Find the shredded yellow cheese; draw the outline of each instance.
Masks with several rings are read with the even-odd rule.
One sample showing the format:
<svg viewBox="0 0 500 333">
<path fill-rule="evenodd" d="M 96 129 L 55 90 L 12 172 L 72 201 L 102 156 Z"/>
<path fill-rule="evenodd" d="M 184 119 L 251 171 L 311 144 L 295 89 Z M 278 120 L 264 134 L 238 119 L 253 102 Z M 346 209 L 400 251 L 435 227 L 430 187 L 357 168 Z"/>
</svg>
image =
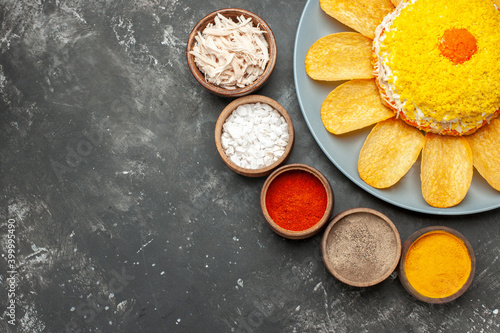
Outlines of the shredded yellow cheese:
<svg viewBox="0 0 500 333">
<path fill-rule="evenodd" d="M 492 4 L 491 0 L 411 0 L 385 31 L 385 39 L 381 41 L 380 50 L 392 72 L 388 79 L 389 84 L 394 85 L 396 92 L 405 103 L 405 113 L 412 118 L 416 118 L 415 112 L 423 112 L 423 116 L 432 118 L 438 122 L 444 122 L 461 119 L 464 124 L 477 122 L 494 113 L 500 108 L 500 12 Z M 447 29 L 466 29 L 477 39 L 477 52 L 468 60 L 460 64 L 456 64 L 440 53 L 439 42 Z"/>
</svg>

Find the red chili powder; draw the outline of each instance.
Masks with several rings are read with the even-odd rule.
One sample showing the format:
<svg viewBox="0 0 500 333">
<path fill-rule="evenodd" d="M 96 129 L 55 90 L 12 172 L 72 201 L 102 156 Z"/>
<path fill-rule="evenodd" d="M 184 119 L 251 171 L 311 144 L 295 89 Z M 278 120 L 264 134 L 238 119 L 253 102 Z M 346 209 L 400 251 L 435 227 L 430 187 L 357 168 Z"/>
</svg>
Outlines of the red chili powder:
<svg viewBox="0 0 500 333">
<path fill-rule="evenodd" d="M 283 173 L 274 179 L 268 188 L 266 195 L 266 207 L 269 214 L 275 223 L 285 229 L 293 231 L 300 231 L 305 230 L 315 225 L 323 216 L 326 210 L 327 200 L 327 194 L 323 185 L 319 179 L 311 173 L 300 170 L 292 170 Z"/>
</svg>

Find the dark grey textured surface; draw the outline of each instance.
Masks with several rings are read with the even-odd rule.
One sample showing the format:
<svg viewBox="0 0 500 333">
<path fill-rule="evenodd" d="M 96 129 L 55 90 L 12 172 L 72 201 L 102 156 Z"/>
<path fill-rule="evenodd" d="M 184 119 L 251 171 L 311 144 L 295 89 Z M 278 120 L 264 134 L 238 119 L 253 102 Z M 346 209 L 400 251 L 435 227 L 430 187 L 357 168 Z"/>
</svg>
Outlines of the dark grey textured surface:
<svg viewBox="0 0 500 333">
<path fill-rule="evenodd" d="M 471 216 L 443 217 L 413 213 L 392 206 L 369 195 L 350 182 L 324 156 L 307 129 L 296 99 L 292 71 L 294 35 L 305 1 L 197 1 L 193 0 L 81 1 L 0 1 L 0 166 L 1 170 L 0 223 L 1 258 L 0 263 L 0 332 L 421 332 L 500 332 L 498 262 L 500 252 L 498 210 Z M 218 156 L 213 138 L 216 117 L 229 101 L 209 94 L 189 74 L 185 59 L 185 46 L 190 29 L 203 15 L 222 7 L 241 7 L 257 13 L 269 23 L 277 39 L 278 63 L 270 82 L 259 93 L 278 100 L 289 111 L 296 129 L 296 145 L 288 163 L 307 163 L 323 172 L 336 192 L 335 214 L 352 207 L 377 208 L 395 222 L 403 240 L 422 227 L 441 224 L 457 229 L 469 239 L 477 256 L 477 274 L 471 288 L 457 301 L 439 307 L 418 302 L 406 293 L 395 274 L 377 286 L 362 289 L 349 287 L 335 280 L 322 265 L 319 246 L 321 235 L 302 241 L 288 241 L 274 234 L 266 225 L 259 208 L 259 195 L 264 179 L 247 179 L 229 170 Z M 8 323 L 9 280 L 8 251 L 9 220 L 15 225 L 16 247 L 15 326 Z"/>
</svg>

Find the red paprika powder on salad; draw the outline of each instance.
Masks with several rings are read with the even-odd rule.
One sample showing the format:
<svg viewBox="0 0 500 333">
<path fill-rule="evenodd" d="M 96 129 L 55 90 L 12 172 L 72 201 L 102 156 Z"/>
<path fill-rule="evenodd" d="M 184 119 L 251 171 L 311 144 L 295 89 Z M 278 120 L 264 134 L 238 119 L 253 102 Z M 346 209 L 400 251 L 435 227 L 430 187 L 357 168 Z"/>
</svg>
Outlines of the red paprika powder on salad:
<svg viewBox="0 0 500 333">
<path fill-rule="evenodd" d="M 297 170 L 292 170 L 283 173 L 278 176 L 272 181 L 267 190 L 265 201 L 268 213 L 274 222 L 284 229 L 295 231 L 302 231 L 310 228 L 320 221 L 326 211 L 327 203 L 327 193 L 321 181 L 315 176 L 307 171 Z"/>
</svg>

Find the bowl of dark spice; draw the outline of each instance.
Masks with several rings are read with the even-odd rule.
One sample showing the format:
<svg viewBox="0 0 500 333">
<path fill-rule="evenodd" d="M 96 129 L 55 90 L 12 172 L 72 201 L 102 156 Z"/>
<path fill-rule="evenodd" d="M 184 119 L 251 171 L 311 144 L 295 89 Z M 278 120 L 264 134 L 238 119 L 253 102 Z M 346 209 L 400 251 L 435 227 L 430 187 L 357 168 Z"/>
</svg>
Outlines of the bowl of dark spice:
<svg viewBox="0 0 500 333">
<path fill-rule="evenodd" d="M 404 243 L 398 273 L 400 281 L 407 291 L 417 299 L 428 303 L 437 304 L 446 303 L 454 300 L 460 296 L 468 289 L 472 282 L 476 266 L 476 262 L 473 249 L 465 237 L 454 229 L 442 226 L 434 226 L 419 230 L 410 236 Z"/>
<path fill-rule="evenodd" d="M 186 54 L 188 66 L 193 76 L 204 88 L 217 95 L 224 97 L 239 97 L 253 93 L 262 88 L 270 77 L 275 67 L 277 55 L 276 41 L 272 31 L 268 25 L 261 17 L 247 10 L 236 8 L 225 8 L 210 13 L 201 19 L 193 28 L 187 43 Z"/>
<path fill-rule="evenodd" d="M 290 239 L 302 239 L 310 237 L 316 234 L 321 230 L 332 215 L 334 203 L 334 195 L 328 180 L 316 168 L 303 164 L 290 164 L 279 168 L 269 175 L 264 184 L 261 192 L 260 201 L 263 214 L 270 228 L 280 236 Z"/>
<path fill-rule="evenodd" d="M 401 242 L 398 230 L 390 219 L 383 214 L 375 210 L 367 208 L 353 208 L 345 211 L 335 216 L 325 230 L 322 240 L 322 254 L 324 263 L 330 273 L 341 282 L 356 287 L 365 287 L 372 286 L 381 282 L 394 272 L 399 262 L 401 251 Z"/>
<path fill-rule="evenodd" d="M 268 175 L 287 160 L 292 150 L 294 143 L 294 131 L 292 121 L 288 113 L 280 103 L 268 97 L 260 95 L 249 95 L 237 99 L 228 104 L 218 117 L 215 128 L 215 141 L 217 149 L 222 159 L 230 169 L 244 176 L 253 177 L 262 177 Z"/>
</svg>

